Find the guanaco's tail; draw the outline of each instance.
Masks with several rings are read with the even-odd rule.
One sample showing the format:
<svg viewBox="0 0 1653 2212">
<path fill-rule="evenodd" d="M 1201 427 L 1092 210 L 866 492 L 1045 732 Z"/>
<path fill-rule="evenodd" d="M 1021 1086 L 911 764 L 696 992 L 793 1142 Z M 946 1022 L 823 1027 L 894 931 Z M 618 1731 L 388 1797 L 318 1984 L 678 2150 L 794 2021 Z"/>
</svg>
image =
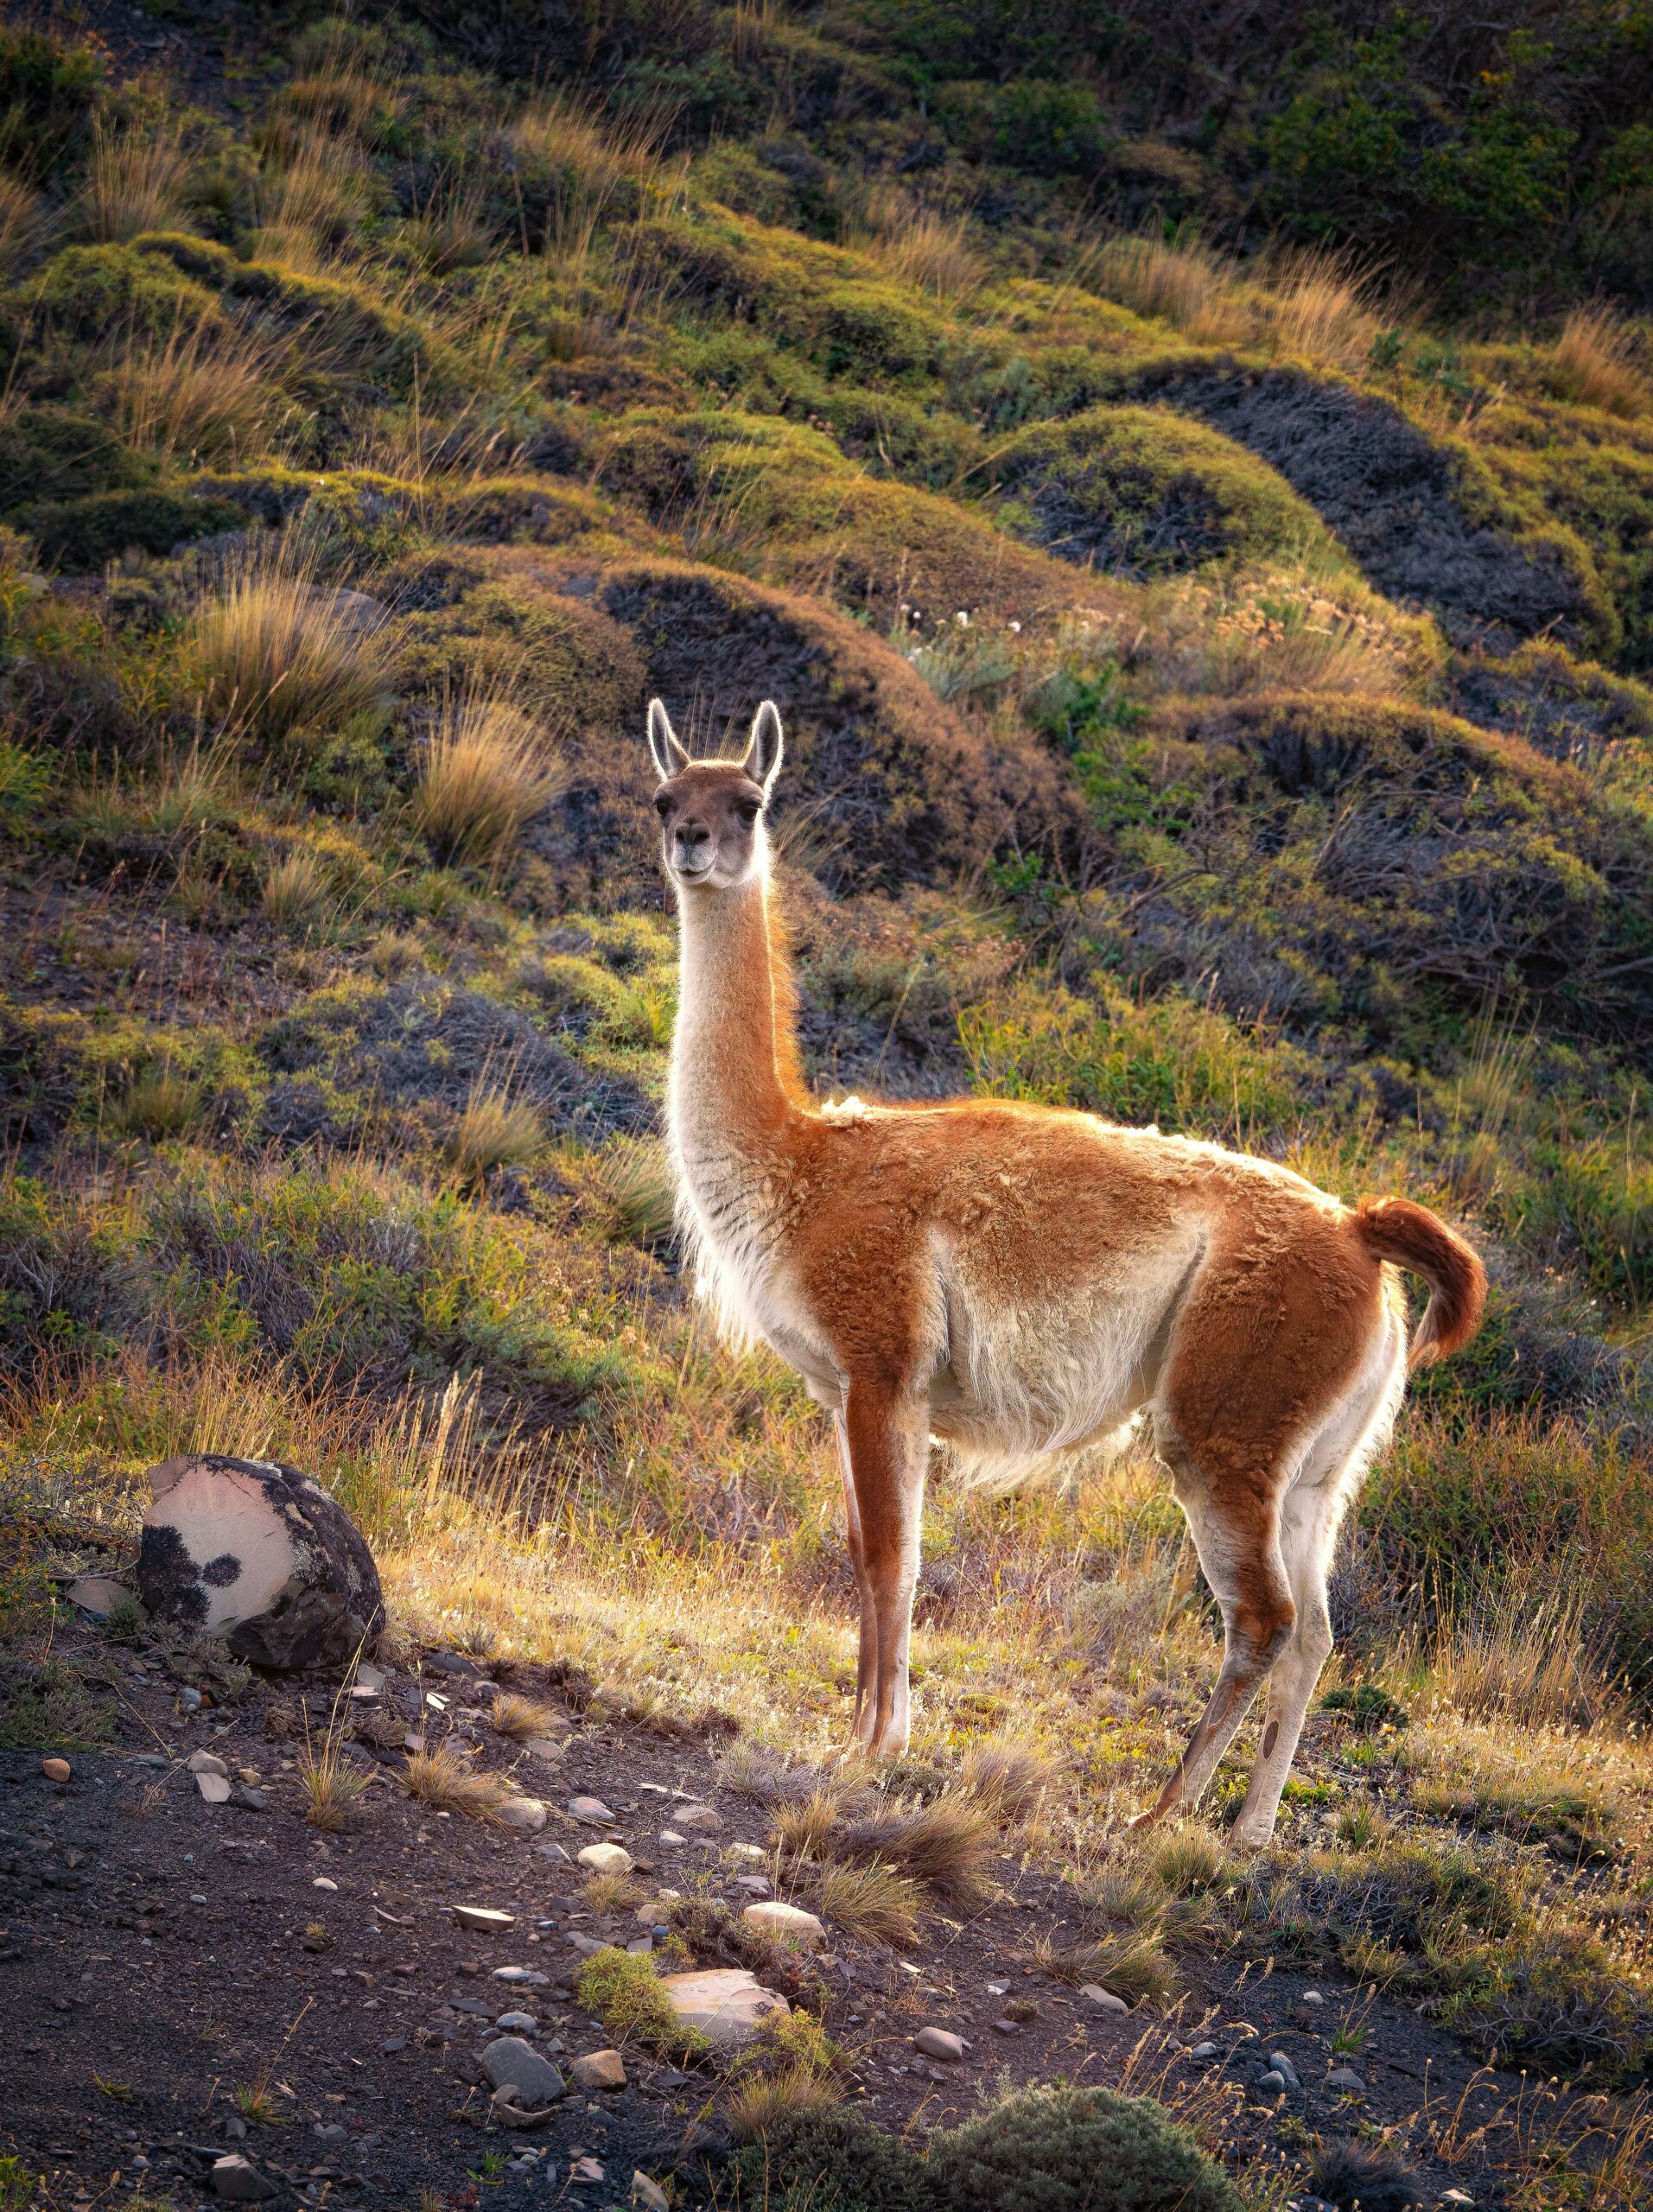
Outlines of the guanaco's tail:
<svg viewBox="0 0 1653 2212">
<path fill-rule="evenodd" d="M 1414 1369 L 1458 1351 L 1473 1338 L 1480 1322 L 1486 1291 L 1485 1268 L 1469 1244 L 1427 1208 L 1402 1198 L 1362 1200 L 1355 1213 L 1355 1232 L 1371 1254 L 1423 1277 L 1430 1284 L 1431 1298 L 1409 1346 L 1408 1365 Z"/>
</svg>

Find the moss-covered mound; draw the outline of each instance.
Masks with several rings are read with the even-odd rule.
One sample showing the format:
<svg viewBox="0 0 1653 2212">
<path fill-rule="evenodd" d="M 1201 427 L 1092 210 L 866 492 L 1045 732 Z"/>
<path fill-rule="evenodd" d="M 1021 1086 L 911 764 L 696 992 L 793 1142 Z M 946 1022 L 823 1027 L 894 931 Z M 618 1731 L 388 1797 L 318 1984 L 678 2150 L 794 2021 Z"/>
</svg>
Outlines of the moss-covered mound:
<svg viewBox="0 0 1653 2212">
<path fill-rule="evenodd" d="M 1331 568 L 1343 562 L 1316 512 L 1275 472 L 1232 441 L 1165 410 L 1117 407 L 1095 410 L 1058 424 L 1037 426 L 1011 441 L 997 458 L 1001 486 L 1028 512 L 1035 540 L 1065 560 L 1137 579 L 1185 571 L 1236 558 L 1317 560 Z"/>
</svg>

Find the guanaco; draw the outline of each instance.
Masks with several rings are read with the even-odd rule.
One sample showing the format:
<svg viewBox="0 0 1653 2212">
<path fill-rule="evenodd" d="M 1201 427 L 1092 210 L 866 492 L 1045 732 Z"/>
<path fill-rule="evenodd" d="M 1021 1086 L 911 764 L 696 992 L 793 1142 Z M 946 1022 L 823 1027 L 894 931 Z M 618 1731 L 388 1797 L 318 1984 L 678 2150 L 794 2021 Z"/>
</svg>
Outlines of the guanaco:
<svg viewBox="0 0 1653 2212">
<path fill-rule="evenodd" d="M 1224 1651 L 1212 1696 L 1148 1819 L 1198 1801 L 1266 1675 L 1267 1718 L 1235 1839 L 1250 1847 L 1268 1842 L 1313 1688 L 1332 1646 L 1326 1583 L 1341 1514 L 1396 1417 L 1408 1369 L 1459 1350 L 1478 1328 L 1486 1279 L 1471 1246 L 1427 1210 L 1402 1198 L 1364 1201 L 1352 1210 L 1276 1163 L 1070 1109 L 976 1098 L 912 1105 L 816 1102 L 801 1075 L 790 975 L 772 918 L 766 813 L 782 762 L 782 721 L 772 702 L 759 707 L 742 760 L 691 760 L 657 699 L 647 710 L 664 871 L 677 896 L 681 986 L 669 1074 L 669 1144 L 696 1283 L 731 1341 L 764 1341 L 796 1371 L 836 1425 L 861 1626 L 853 1745 L 898 1757 L 909 1742 L 909 1640 L 930 1444 L 944 1442 L 967 1477 L 1003 1479 L 1146 1415 L 1223 1618 Z M 1408 1351 L 1397 1267 L 1424 1277 L 1432 1295 Z"/>
</svg>

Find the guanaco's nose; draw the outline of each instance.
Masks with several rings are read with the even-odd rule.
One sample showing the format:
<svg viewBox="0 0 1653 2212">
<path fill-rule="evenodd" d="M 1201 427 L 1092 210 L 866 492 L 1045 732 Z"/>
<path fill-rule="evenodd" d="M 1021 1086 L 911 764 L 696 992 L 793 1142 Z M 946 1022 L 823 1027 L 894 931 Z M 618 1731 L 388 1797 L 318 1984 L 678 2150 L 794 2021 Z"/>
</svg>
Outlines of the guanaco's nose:
<svg viewBox="0 0 1653 2212">
<path fill-rule="evenodd" d="M 710 843 L 710 830 L 703 825 L 690 822 L 677 826 L 674 841 L 674 858 L 677 865 L 692 867 L 699 865 L 709 858 L 707 849 Z"/>
</svg>

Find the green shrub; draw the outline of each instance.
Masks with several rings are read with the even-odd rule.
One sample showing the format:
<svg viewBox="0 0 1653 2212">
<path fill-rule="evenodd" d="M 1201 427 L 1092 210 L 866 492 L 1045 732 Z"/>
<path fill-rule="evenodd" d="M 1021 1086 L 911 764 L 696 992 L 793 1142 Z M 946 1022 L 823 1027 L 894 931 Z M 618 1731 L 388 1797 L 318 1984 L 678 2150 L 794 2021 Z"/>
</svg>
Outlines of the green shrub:
<svg viewBox="0 0 1653 2212">
<path fill-rule="evenodd" d="M 617 2043 L 633 2037 L 658 2050 L 682 2057 L 699 2056 L 711 2048 L 703 2031 L 683 2024 L 651 1961 L 611 1946 L 591 1955 L 581 1970 L 575 1986 L 578 2001 L 599 2018 Z"/>
<path fill-rule="evenodd" d="M 134 489 L 148 484 L 155 475 L 154 462 L 127 449 L 111 429 L 93 418 L 59 406 L 40 405 L 0 426 L 0 515 L 11 514 L 22 506 L 79 499 L 88 495 Z"/>
<path fill-rule="evenodd" d="M 941 2203 L 979 2207 L 982 2212 L 1241 2212 L 1242 2201 L 1232 2185 L 1179 2125 L 1151 2098 L 1127 2098 L 1103 2089 L 1061 2088 L 1024 2092 L 932 2141 L 927 2164 Z"/>
<path fill-rule="evenodd" d="M 33 309 L 61 337 L 84 343 L 97 343 L 115 332 L 130 330 L 134 337 L 163 343 L 178 331 L 207 322 L 217 312 L 213 293 L 168 263 L 131 245 L 73 245 L 59 252 L 36 279 L 12 296 L 14 307 Z"/>
<path fill-rule="evenodd" d="M 788 2212 L 811 2206 L 817 2212 L 938 2212 L 923 2160 L 915 2151 L 852 2110 L 829 2107 L 779 2117 L 767 2129 L 762 2143 L 741 2153 L 739 2164 L 757 2202 L 766 2181 L 772 2192 L 777 2183 L 785 2194 L 767 2201 Z"/>
<path fill-rule="evenodd" d="M 226 501 L 196 498 L 158 489 L 105 492 L 64 503 L 32 505 L 16 510 L 11 519 L 35 539 L 44 562 L 70 574 L 93 573 L 130 550 L 163 556 L 177 546 L 213 533 L 242 529 L 245 520 L 239 508 Z"/>
<path fill-rule="evenodd" d="M 84 137 L 107 79 L 103 55 L 90 38 L 73 42 L 47 31 L 22 28 L 0 30 L 0 162 L 37 182 L 52 176 Z"/>
</svg>

